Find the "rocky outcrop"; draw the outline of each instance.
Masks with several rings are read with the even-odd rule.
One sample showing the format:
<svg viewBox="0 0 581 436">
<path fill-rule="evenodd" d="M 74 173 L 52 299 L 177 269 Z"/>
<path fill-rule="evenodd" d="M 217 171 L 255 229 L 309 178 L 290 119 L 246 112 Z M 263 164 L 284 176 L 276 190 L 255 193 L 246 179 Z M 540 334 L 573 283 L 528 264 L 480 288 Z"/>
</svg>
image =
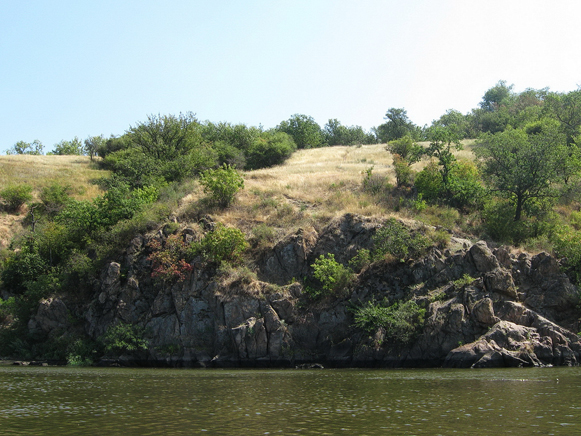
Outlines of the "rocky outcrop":
<svg viewBox="0 0 581 436">
<path fill-rule="evenodd" d="M 109 327 L 118 323 L 134 324 L 144 328 L 150 347 L 145 354 L 124 356 L 132 364 L 203 366 L 293 366 L 318 363 L 327 366 L 423 366 L 470 367 L 576 365 L 580 360 L 581 346 L 577 334 L 579 291 L 560 270 L 558 261 L 546 253 L 513 255 L 505 246 L 491 250 L 484 241 L 473 243 L 465 239 L 454 238 L 446 251 L 433 248 L 422 258 L 406 262 L 376 262 L 361 271 L 347 293 L 340 298 L 311 302 L 304 294 L 300 280 L 312 274 L 311 266 L 320 254 L 333 253 L 338 261 L 345 264 L 362 248 L 372 249 L 374 232 L 382 225 L 380 220 L 346 214 L 320 230 L 302 229 L 278 242 L 273 248 L 262 252 L 255 265 L 257 278 L 223 281 L 213 265 L 195 262 L 187 280 L 177 283 L 156 282 L 151 276 L 148 239 L 167 237 L 163 232 L 136 237 L 121 260 L 107 264 L 95 289 L 93 298 L 83 304 L 57 299 L 43 301 L 29 324 L 30 332 L 49 335 L 67 328 L 66 314 L 75 303 L 74 311 L 82 316 L 85 332 L 94 339 L 103 335 Z M 394 343 L 383 326 L 367 332 L 354 326 L 354 309 L 370 301 L 391 303 L 413 299 L 426 313 L 416 336 L 407 343 Z M 185 238 L 200 237 L 185 229 L 182 233 Z"/>
</svg>

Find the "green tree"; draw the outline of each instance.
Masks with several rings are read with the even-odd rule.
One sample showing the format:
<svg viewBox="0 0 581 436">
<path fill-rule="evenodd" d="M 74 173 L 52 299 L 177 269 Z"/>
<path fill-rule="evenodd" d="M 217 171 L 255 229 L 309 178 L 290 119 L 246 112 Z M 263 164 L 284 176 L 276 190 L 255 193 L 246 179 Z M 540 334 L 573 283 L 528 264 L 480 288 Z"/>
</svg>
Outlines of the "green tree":
<svg viewBox="0 0 581 436">
<path fill-rule="evenodd" d="M 217 123 L 205 122 L 201 127 L 201 134 L 204 140 L 211 143 L 222 142 L 241 151 L 247 151 L 257 138 L 263 133 L 261 128 L 249 127 L 243 124 L 232 125 L 232 124 L 224 122 Z"/>
<path fill-rule="evenodd" d="M 285 160 L 289 158 L 296 149 L 296 146 L 291 136 L 283 132 L 272 131 L 262 133 L 248 148 L 246 152 L 247 169 L 257 169 L 282 164 Z"/>
<path fill-rule="evenodd" d="M 469 131 L 470 125 L 467 117 L 458 111 L 453 109 L 450 109 L 443 115 L 437 120 L 433 122 L 433 125 L 445 128 L 449 128 L 450 127 L 455 128 L 458 132 L 460 139 L 464 139 L 469 137 Z"/>
<path fill-rule="evenodd" d="M 403 137 L 409 135 L 415 140 L 419 139 L 420 129 L 408 118 L 407 111 L 402 108 L 390 108 L 387 112 L 384 118 L 388 121 L 376 128 L 376 134 L 380 142 L 389 142 Z"/>
<path fill-rule="evenodd" d="M 336 119 L 329 119 L 324 129 L 325 142 L 329 145 L 350 145 L 375 143 L 375 139 L 373 135 L 365 132 L 361 126 L 352 126 L 350 127 L 344 126 Z"/>
<path fill-rule="evenodd" d="M 514 85 L 507 85 L 507 82 L 501 79 L 495 86 L 486 91 L 479 105 L 483 109 L 487 111 L 495 111 L 499 109 L 502 105 L 508 104 L 509 100 L 513 95 L 512 88 L 513 90 Z"/>
<path fill-rule="evenodd" d="M 572 145 L 575 141 L 575 137 L 581 133 L 581 89 L 567 93 L 551 93 L 546 98 L 546 109 L 549 115 L 558 120 L 561 125 L 562 129 L 566 135 L 567 144 Z"/>
<path fill-rule="evenodd" d="M 32 155 L 43 155 L 43 144 L 38 140 L 34 140 L 31 144 L 24 141 L 19 141 L 10 149 L 6 150 L 6 154 L 9 155 L 23 154 Z"/>
<path fill-rule="evenodd" d="M 554 196 L 553 184 L 559 180 L 558 169 L 559 156 L 562 151 L 565 138 L 552 124 L 545 124 L 541 126 L 531 126 L 528 131 L 524 129 L 511 129 L 494 134 L 487 134 L 479 141 L 475 150 L 476 154 L 482 161 L 483 172 L 493 189 L 508 197 L 515 206 L 514 221 L 520 221 L 523 211 L 528 202 L 534 199 L 541 199 Z"/>
<path fill-rule="evenodd" d="M 71 141 L 63 140 L 56 144 L 55 143 L 53 154 L 58 155 L 84 155 L 84 149 L 83 144 L 79 138 L 75 136 Z"/>
<path fill-rule="evenodd" d="M 411 165 L 419 161 L 424 153 L 423 147 L 416 143 L 410 135 L 406 135 L 403 137 L 387 143 L 386 149 L 393 154 L 393 159 L 396 176 L 397 186 L 399 187 L 407 185 L 410 183 L 413 175 Z"/>
<path fill-rule="evenodd" d="M 432 126 L 428 132 L 428 136 L 430 140 L 430 144 L 425 153 L 429 156 L 437 158 L 440 167 L 440 171 L 442 178 L 443 188 L 449 198 L 450 195 L 450 175 L 453 165 L 456 160 L 452 150 L 461 150 L 462 146 L 460 140 L 460 135 L 457 128 L 453 126 L 446 127 Z"/>
<path fill-rule="evenodd" d="M 178 116 L 170 115 L 149 115 L 147 121 L 138 123 L 127 132 L 131 142 L 134 146 L 139 147 L 143 153 L 158 160 L 165 161 L 171 161 L 189 154 L 202 145 L 202 138 L 198 121 L 193 113 L 189 112 Z"/>
<path fill-rule="evenodd" d="M 98 152 L 104 145 L 106 141 L 102 134 L 98 136 L 91 136 L 84 140 L 84 154 L 89 155 L 92 161 L 95 155 L 96 156 Z"/>
<path fill-rule="evenodd" d="M 312 117 L 300 114 L 295 114 L 290 117 L 289 120 L 283 121 L 276 127 L 276 129 L 290 135 L 299 149 L 303 149 L 314 148 L 322 146 L 324 142 L 324 138 L 322 130 Z"/>
</svg>

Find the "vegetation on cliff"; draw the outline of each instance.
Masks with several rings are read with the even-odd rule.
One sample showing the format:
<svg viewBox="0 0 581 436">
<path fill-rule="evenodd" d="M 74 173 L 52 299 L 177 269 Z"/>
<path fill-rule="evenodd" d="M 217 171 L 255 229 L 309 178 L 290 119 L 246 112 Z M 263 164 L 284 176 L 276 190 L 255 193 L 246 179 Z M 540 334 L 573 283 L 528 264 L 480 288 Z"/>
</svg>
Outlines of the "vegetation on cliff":
<svg viewBox="0 0 581 436">
<path fill-rule="evenodd" d="M 0 355 L 61 358 L 110 352 L 116 347 L 102 345 L 114 342 L 115 330 L 87 336 L 83 331 L 84 303 L 97 297 L 103 278 L 103 270 L 112 260 L 120 264 L 120 278 L 127 277 L 128 248 L 137 236 L 159 231 L 162 236 L 147 245 L 150 274 L 162 288 L 172 288 L 202 268 L 211 268 L 222 283 L 253 282 L 261 275 L 260 258 L 284 238 L 306 228 L 319 232 L 335 218 L 350 213 L 383 219 L 368 247 L 358 247 L 349 256 L 321 252 L 300 277 L 293 277 L 305 288 L 304 304 L 314 306 L 348 298 L 357 277 L 376 263 L 405 263 L 423 256 L 431 249 L 446 249 L 452 235 L 516 245 L 528 251 L 548 251 L 564 259 L 562 266 L 572 280 L 578 280 L 581 267 L 580 201 L 581 187 L 581 90 L 565 94 L 533 89 L 517 94 L 502 81 L 485 94 L 478 108 L 465 115 L 450 110 L 428 127 L 414 126 L 404 109 L 390 108 L 386 114 L 386 122 L 369 134 L 358 127 L 346 127 L 333 119 L 322 129 L 311 117 L 296 114 L 272 130 L 225 123 L 200 122 L 193 114 L 152 115 L 119 137 L 61 141 L 55 154 L 89 155 L 92 161 L 79 155 L 73 163 L 83 162 L 86 174 L 80 183 L 76 172 L 54 173 L 22 181 L 6 173 L 1 194 L 9 220 L 19 214 L 22 228 L 2 252 L 0 316 L 3 322 Z M 426 310 L 410 299 L 394 301 L 359 302 L 353 323 L 363 330 L 384 329 L 383 340 L 404 343 L 413 340 Z M 80 327 L 72 334 L 47 337 L 28 326 L 43 300 L 64 296 L 78 303 L 69 315 Z M 12 163 L 16 157 L 23 168 L 55 162 L 58 156 L 40 156 L 43 146 L 37 141 L 31 144 L 17 143 L 8 153 L 31 156 L 6 156 Z"/>
</svg>

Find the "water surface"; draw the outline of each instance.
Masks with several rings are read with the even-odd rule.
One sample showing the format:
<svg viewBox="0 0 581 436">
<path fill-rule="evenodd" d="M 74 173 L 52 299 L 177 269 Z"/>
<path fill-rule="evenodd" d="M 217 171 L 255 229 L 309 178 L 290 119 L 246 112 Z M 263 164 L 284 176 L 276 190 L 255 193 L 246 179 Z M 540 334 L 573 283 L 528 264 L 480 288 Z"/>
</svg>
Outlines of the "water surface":
<svg viewBox="0 0 581 436">
<path fill-rule="evenodd" d="M 487 435 L 491 434 L 528 435 L 564 435 L 581 434 L 581 368 L 456 370 L 205 370 L 21 367 L 0 367 L 0 432 L 4 435 L 69 435 L 73 434 L 176 435 L 186 434 L 237 435 L 288 434 L 313 435 Z"/>
</svg>

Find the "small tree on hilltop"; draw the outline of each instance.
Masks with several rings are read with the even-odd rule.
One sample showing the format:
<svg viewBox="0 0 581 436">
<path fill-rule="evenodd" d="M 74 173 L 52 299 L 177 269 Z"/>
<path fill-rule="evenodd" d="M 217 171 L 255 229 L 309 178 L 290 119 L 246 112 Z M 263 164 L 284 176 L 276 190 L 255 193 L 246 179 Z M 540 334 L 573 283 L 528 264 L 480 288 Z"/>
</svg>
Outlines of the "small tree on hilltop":
<svg viewBox="0 0 581 436">
<path fill-rule="evenodd" d="M 323 133 L 320 127 L 312 117 L 310 116 L 299 114 L 295 114 L 285 121 L 282 121 L 276 129 L 291 135 L 298 149 L 303 149 L 314 148 L 322 146 L 324 141 Z"/>
<path fill-rule="evenodd" d="M 6 154 L 9 155 L 23 154 L 32 155 L 43 155 L 43 144 L 38 140 L 34 140 L 31 144 L 24 141 L 19 141 L 10 149 L 6 150 Z"/>
</svg>

